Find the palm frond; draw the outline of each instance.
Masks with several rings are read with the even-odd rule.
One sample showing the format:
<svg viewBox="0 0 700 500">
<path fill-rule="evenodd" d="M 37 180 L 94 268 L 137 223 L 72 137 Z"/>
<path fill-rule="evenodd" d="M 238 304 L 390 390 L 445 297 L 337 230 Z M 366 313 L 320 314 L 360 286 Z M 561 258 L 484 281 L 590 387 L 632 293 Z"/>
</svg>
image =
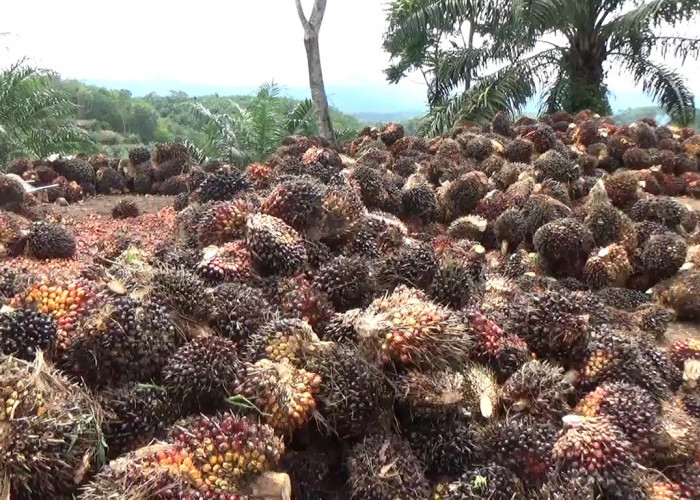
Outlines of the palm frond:
<svg viewBox="0 0 700 500">
<path fill-rule="evenodd" d="M 635 84 L 641 84 L 644 91 L 664 109 L 674 121 L 682 125 L 686 125 L 692 122 L 695 116 L 695 104 L 693 95 L 686 85 L 683 77 L 665 65 L 656 63 L 645 57 L 641 57 L 630 54 L 621 53 L 616 55 L 625 69 L 632 74 Z"/>
<path fill-rule="evenodd" d="M 313 104 L 310 99 L 306 99 L 299 102 L 288 112 L 284 126 L 285 135 L 292 135 L 297 134 L 308 125 L 313 111 Z"/>
</svg>

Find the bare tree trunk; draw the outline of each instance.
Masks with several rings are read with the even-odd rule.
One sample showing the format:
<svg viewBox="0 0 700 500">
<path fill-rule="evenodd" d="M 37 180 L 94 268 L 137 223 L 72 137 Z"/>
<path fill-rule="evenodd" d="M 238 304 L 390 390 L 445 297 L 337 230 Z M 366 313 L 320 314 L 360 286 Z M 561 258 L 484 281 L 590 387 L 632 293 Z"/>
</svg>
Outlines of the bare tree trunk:
<svg viewBox="0 0 700 500">
<path fill-rule="evenodd" d="M 323 78 L 318 37 L 326 6 L 327 0 L 315 0 L 310 18 L 307 20 L 301 5 L 301 0 L 295 0 L 298 14 L 304 29 L 304 41 L 307 57 L 310 87 L 313 105 L 316 112 L 320 135 L 331 141 L 333 137 L 333 132 L 328 103 Z"/>
</svg>

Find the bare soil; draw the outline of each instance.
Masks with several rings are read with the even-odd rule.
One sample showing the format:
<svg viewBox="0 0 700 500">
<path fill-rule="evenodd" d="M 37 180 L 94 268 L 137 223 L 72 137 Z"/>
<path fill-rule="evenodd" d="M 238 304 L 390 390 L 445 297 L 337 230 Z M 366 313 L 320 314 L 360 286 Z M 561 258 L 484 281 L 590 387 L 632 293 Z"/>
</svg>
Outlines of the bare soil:
<svg viewBox="0 0 700 500">
<path fill-rule="evenodd" d="M 65 206 L 52 205 L 52 210 L 64 218 L 70 219 L 78 221 L 88 218 L 94 214 L 99 214 L 105 216 L 110 216 L 112 209 L 116 203 L 122 199 L 129 199 L 134 201 L 142 213 L 155 213 L 159 211 L 163 208 L 172 205 L 174 197 L 170 196 L 134 195 L 128 194 L 126 195 L 100 195 L 95 197 L 91 197 L 76 203 Z"/>
</svg>

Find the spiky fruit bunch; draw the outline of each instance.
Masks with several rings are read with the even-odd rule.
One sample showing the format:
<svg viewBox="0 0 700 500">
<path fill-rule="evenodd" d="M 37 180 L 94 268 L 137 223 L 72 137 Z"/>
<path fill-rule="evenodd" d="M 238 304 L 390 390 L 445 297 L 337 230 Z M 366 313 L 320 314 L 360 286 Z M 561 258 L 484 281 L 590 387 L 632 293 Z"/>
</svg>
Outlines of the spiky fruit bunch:
<svg viewBox="0 0 700 500">
<path fill-rule="evenodd" d="M 328 297 L 317 289 L 309 279 L 303 273 L 295 276 L 281 278 L 277 282 L 276 293 L 277 303 L 286 317 L 304 320 L 314 329 L 323 327 L 333 314 L 333 306 Z"/>
<path fill-rule="evenodd" d="M 648 151 L 634 146 L 625 151 L 622 157 L 623 166 L 628 169 L 635 170 L 639 170 L 647 168 L 652 165 L 652 158 Z"/>
<path fill-rule="evenodd" d="M 535 488 L 543 483 L 552 463 L 551 455 L 556 429 L 553 424 L 547 421 L 542 421 L 529 417 L 517 419 L 499 420 L 476 429 L 478 446 L 483 450 L 484 459 L 491 463 L 505 467 L 517 474 L 527 488 Z"/>
<path fill-rule="evenodd" d="M 98 398 L 101 406 L 105 412 L 105 419 L 102 425 L 102 431 L 107 443 L 109 456 L 114 457 L 148 444 L 152 439 L 163 437 L 167 429 L 177 419 L 178 411 L 177 405 L 164 388 L 155 385 L 134 383 L 113 389 L 109 388 L 100 392 Z"/>
<path fill-rule="evenodd" d="M 95 185 L 95 170 L 85 158 L 77 157 L 67 161 L 60 160 L 54 163 L 54 168 L 58 174 L 64 177 L 69 181 L 76 181 L 80 186 Z"/>
<path fill-rule="evenodd" d="M 579 401 L 574 411 L 578 414 L 587 417 L 606 417 L 624 432 L 626 438 L 632 445 L 635 456 L 638 460 L 647 460 L 653 457 L 654 440 L 661 430 L 661 405 L 650 393 L 637 386 L 621 382 L 614 382 L 602 384 Z"/>
<path fill-rule="evenodd" d="M 404 137 L 404 129 L 402 125 L 398 123 L 389 123 L 382 126 L 379 133 L 379 137 L 383 143 L 389 146 L 393 145 L 395 143 L 400 139 Z"/>
<path fill-rule="evenodd" d="M 112 194 L 124 192 L 126 189 L 126 180 L 118 171 L 110 167 L 106 167 L 98 170 L 96 174 L 96 189 L 99 194 Z"/>
<path fill-rule="evenodd" d="M 468 215 L 476 206 L 478 202 L 487 192 L 487 181 L 483 173 L 477 172 L 469 172 L 450 182 L 442 186 L 438 191 L 438 196 L 442 211 L 446 220 L 450 221 L 461 216 Z"/>
<path fill-rule="evenodd" d="M 499 215 L 494 224 L 494 230 L 496 238 L 501 242 L 507 244 L 507 248 L 514 249 L 525 239 L 527 228 L 527 222 L 521 210 L 514 208 L 510 208 Z"/>
<path fill-rule="evenodd" d="M 525 304 L 514 304 L 509 313 L 508 323 L 506 329 L 521 336 L 538 356 L 555 359 L 559 361 L 569 360 L 573 361 L 581 357 L 586 345 L 586 339 L 589 328 L 589 316 L 575 296 L 568 292 L 552 290 L 547 290 L 542 293 L 531 296 Z"/>
<path fill-rule="evenodd" d="M 290 450 L 285 453 L 278 467 L 279 470 L 289 475 L 291 482 L 291 492 L 292 498 L 300 500 L 311 500 L 336 498 L 344 498 L 350 495 L 346 483 L 346 473 L 343 469 L 342 455 L 340 451 L 330 443 L 320 445 L 314 444 L 301 450 Z"/>
<path fill-rule="evenodd" d="M 230 202 L 214 202 L 201 216 L 198 221 L 196 230 L 200 244 L 204 246 L 215 244 L 219 244 L 243 237 L 245 233 L 246 217 L 255 209 L 250 203 L 242 199 L 238 199 Z"/>
<path fill-rule="evenodd" d="M 212 293 L 212 313 L 208 323 L 220 334 L 238 343 L 243 342 L 267 322 L 272 314 L 271 308 L 264 294 L 259 290 L 242 283 L 225 283 L 215 288 Z"/>
<path fill-rule="evenodd" d="M 596 253 L 590 256 L 584 267 L 584 276 L 588 285 L 595 288 L 614 286 L 620 287 L 625 284 L 632 273 L 632 267 L 629 261 L 626 250 L 621 246 L 617 244 L 612 244 L 600 250 Z"/>
<path fill-rule="evenodd" d="M 448 227 L 447 235 L 456 240 L 466 239 L 478 241 L 484 240 L 490 233 L 487 233 L 488 226 L 488 222 L 485 218 L 478 215 L 469 215 L 460 217 L 452 221 Z"/>
<path fill-rule="evenodd" d="M 521 480 L 507 468 L 495 464 L 466 471 L 456 482 L 439 485 L 434 496 L 435 500 L 452 500 L 475 499 L 508 500 L 525 497 L 525 491 Z"/>
<path fill-rule="evenodd" d="M 469 305 L 473 300 L 477 290 L 476 279 L 472 269 L 464 262 L 459 259 L 442 259 L 430 289 L 430 295 L 437 303 L 457 309 L 460 309 Z"/>
<path fill-rule="evenodd" d="M 533 166 L 539 173 L 540 180 L 550 179 L 566 183 L 571 182 L 578 179 L 582 174 L 580 166 L 561 155 L 558 151 L 550 150 L 540 156 L 534 161 Z"/>
<path fill-rule="evenodd" d="M 164 307 L 152 302 L 135 300 L 125 297 L 116 297 L 101 304 L 99 312 L 87 318 L 79 330 L 69 340 L 61 361 L 64 370 L 76 376 L 83 377 L 87 383 L 95 386 L 118 385 L 135 381 L 145 382 L 157 379 L 163 367 L 177 349 L 177 335 Z"/>
<path fill-rule="evenodd" d="M 112 217 L 116 219 L 123 219 L 136 217 L 140 214 L 140 210 L 136 204 L 133 200 L 126 199 L 122 199 L 117 202 L 111 211 Z"/>
<path fill-rule="evenodd" d="M 241 241 L 234 241 L 226 243 L 219 247 L 215 246 L 206 247 L 203 251 L 202 259 L 198 263 L 196 267 L 197 274 L 209 282 L 236 281 L 243 281 L 250 277 L 253 272 L 253 259 L 245 243 Z"/>
<path fill-rule="evenodd" d="M 438 203 L 437 196 L 434 189 L 423 175 L 419 174 L 413 174 L 407 180 L 402 189 L 402 200 L 404 212 L 409 215 L 419 218 L 423 222 L 427 222 L 434 218 L 438 210 Z"/>
<path fill-rule="evenodd" d="M 235 395 L 243 396 L 255 405 L 263 415 L 263 420 L 274 429 L 284 434 L 289 434 L 300 427 L 310 419 L 316 407 L 314 396 L 321 384 L 321 377 L 314 373 L 301 369 L 296 368 L 285 360 L 277 363 L 264 359 L 253 364 L 247 363 L 238 376 L 239 384 L 234 391 Z"/>
<path fill-rule="evenodd" d="M 656 281 L 671 277 L 678 271 L 685 262 L 687 251 L 687 243 L 680 237 L 671 233 L 657 235 L 651 236 L 644 246 L 641 256 L 642 265 L 645 271 L 652 279 Z"/>
<path fill-rule="evenodd" d="M 441 417 L 437 414 L 435 418 L 427 417 L 420 417 L 414 418 L 402 426 L 402 433 L 408 441 L 415 455 L 427 468 L 427 472 L 432 476 L 453 476 L 461 473 L 469 466 L 475 455 L 473 428 L 463 419 Z"/>
<path fill-rule="evenodd" d="M 262 327 L 247 340 L 244 357 L 248 361 L 253 362 L 263 359 L 267 359 L 274 362 L 287 361 L 297 366 L 304 352 L 312 348 L 314 344 L 319 342 L 317 335 L 306 321 L 299 319 L 279 319 L 270 322 Z"/>
<path fill-rule="evenodd" d="M 473 136 L 471 138 L 467 135 L 468 139 L 463 142 L 463 149 L 464 155 L 479 162 L 481 162 L 488 158 L 494 151 L 494 146 L 491 140 L 485 137 Z"/>
<path fill-rule="evenodd" d="M 150 285 L 150 295 L 154 301 L 161 303 L 171 308 L 180 314 L 193 319 L 203 319 L 207 317 L 210 305 L 207 292 L 204 284 L 196 275 L 185 270 L 166 268 L 155 272 L 152 277 Z"/>
<path fill-rule="evenodd" d="M 5 355 L 12 355 L 18 358 L 30 361 L 34 359 L 37 349 L 51 354 L 55 345 L 57 334 L 57 325 L 55 319 L 48 314 L 25 309 L 20 309 L 0 314 L 0 352 Z"/>
<path fill-rule="evenodd" d="M 236 377 L 242 365 L 239 360 L 236 344 L 231 340 L 215 336 L 200 336 L 187 343 L 174 352 L 163 368 L 163 380 L 170 393 L 185 404 L 197 408 L 206 408 L 222 403 L 224 398 L 233 393 L 237 383 Z"/>
<path fill-rule="evenodd" d="M 394 213 L 398 213 L 401 208 L 401 193 L 399 187 L 393 184 L 387 173 L 363 164 L 355 166 L 350 177 L 359 187 L 362 201 L 367 208 L 388 211 Z"/>
<path fill-rule="evenodd" d="M 570 266 L 588 255 L 594 243 L 592 235 L 586 226 L 573 218 L 568 218 L 546 223 L 534 234 L 533 243 L 536 251 L 550 263 L 556 266 Z"/>
<path fill-rule="evenodd" d="M 629 215 L 635 222 L 647 221 L 659 223 L 671 229 L 675 229 L 682 224 L 683 220 L 687 213 L 687 209 L 680 203 L 672 198 L 661 196 L 657 196 L 638 200 L 629 210 Z"/>
<path fill-rule="evenodd" d="M 644 292 L 625 288 L 608 287 L 600 290 L 596 293 L 597 297 L 603 301 L 606 305 L 620 309 L 632 311 L 645 304 L 648 304 L 651 300 L 650 296 Z"/>
<path fill-rule="evenodd" d="M 76 248 L 76 241 L 74 235 L 62 226 L 48 222 L 38 222 L 33 225 L 27 239 L 27 248 L 32 255 L 39 259 L 66 258 L 70 258 L 75 254 Z"/>
<path fill-rule="evenodd" d="M 374 291 L 373 275 L 368 262 L 360 257 L 351 257 L 339 256 L 325 264 L 319 269 L 313 282 L 317 289 L 326 294 L 335 307 L 340 311 L 366 306 L 371 299 Z"/>
<path fill-rule="evenodd" d="M 595 193 L 598 189 L 598 185 L 594 186 L 589 197 L 586 217 L 584 222 L 590 230 L 596 245 L 600 246 L 604 246 L 619 240 L 621 236 L 623 215 L 608 201 L 601 181 L 598 182 L 601 188 L 603 200 L 594 200 Z"/>
<path fill-rule="evenodd" d="M 383 362 L 394 361 L 405 365 L 439 367 L 462 363 L 473 345 L 473 341 L 464 324 L 457 315 L 448 309 L 427 300 L 426 296 L 417 290 L 401 285 L 385 298 L 376 299 L 357 320 L 355 325 L 362 342 L 372 349 L 378 348 L 378 352 Z"/>
<path fill-rule="evenodd" d="M 369 362 L 355 346 L 334 344 L 320 346 L 313 352 L 306 355 L 304 361 L 305 368 L 321 377 L 321 383 L 314 396 L 321 418 L 319 424 L 322 430 L 326 428 L 343 439 L 360 438 L 382 423 L 386 416 L 386 409 L 391 405 L 393 390 L 382 371 L 376 366 Z"/>
<path fill-rule="evenodd" d="M 608 197 L 613 205 L 617 207 L 624 207 L 628 206 L 636 201 L 640 190 L 638 182 L 638 173 L 627 171 L 622 172 L 617 172 L 605 179 L 605 186 Z"/>
<path fill-rule="evenodd" d="M 696 360 L 700 361 L 700 340 L 692 338 L 686 337 L 684 338 L 678 339 L 672 343 L 668 350 L 670 360 L 682 371 L 687 360 Z"/>
<path fill-rule="evenodd" d="M 464 407 L 472 416 L 476 416 L 482 418 L 492 418 L 497 412 L 498 408 L 499 390 L 494 371 L 486 366 L 478 364 L 470 364 L 463 372 L 464 379 L 462 395 L 462 403 Z"/>
<path fill-rule="evenodd" d="M 269 185 L 273 170 L 272 167 L 266 164 L 258 163 L 254 163 L 245 168 L 245 176 L 255 189 L 266 189 Z"/>
<path fill-rule="evenodd" d="M 307 260 L 307 254 L 302 240 L 297 231 L 276 217 L 263 214 L 256 214 L 248 218 L 246 226 L 247 230 L 247 243 L 255 261 L 263 271 L 284 274 L 293 274 L 301 268 Z"/>
<path fill-rule="evenodd" d="M 14 307 L 28 307 L 52 316 L 56 319 L 58 328 L 58 347 L 61 349 L 66 347 L 66 343 L 80 319 L 94 306 L 96 291 L 95 284 L 81 278 L 73 283 L 56 286 L 50 283 L 39 283 L 31 286 L 27 291 L 16 296 L 10 304 Z"/>
<path fill-rule="evenodd" d="M 279 218 L 298 231 L 306 231 L 317 225 L 323 213 L 323 201 L 325 193 L 324 186 L 317 180 L 309 176 L 300 176 L 288 181 L 283 182 L 277 185 L 262 204 L 261 211 L 266 214 Z"/>
<path fill-rule="evenodd" d="M 537 124 L 532 131 L 527 133 L 523 137 L 531 141 L 534 145 L 535 151 L 540 154 L 542 154 L 556 147 L 557 141 L 556 133 L 550 126 L 543 124 Z"/>
<path fill-rule="evenodd" d="M 469 325 L 476 337 L 476 346 L 473 354 L 477 361 L 495 367 L 501 381 L 508 377 L 532 358 L 526 342 L 516 335 L 507 334 L 494 322 L 490 320 L 478 311 L 472 309 L 466 316 Z"/>
<path fill-rule="evenodd" d="M 663 401 L 661 405 L 661 433 L 656 442 L 655 452 L 657 452 L 654 456 L 657 460 L 673 463 L 696 460 L 700 451 L 700 422 L 685 411 L 684 407 L 675 401 Z"/>
<path fill-rule="evenodd" d="M 408 443 L 395 436 L 388 436 L 384 434 L 378 434 L 367 437 L 361 442 L 353 446 L 347 457 L 347 466 L 350 474 L 349 481 L 353 497 L 371 500 L 392 500 L 398 498 L 428 498 L 430 494 L 429 482 L 425 479 L 423 468 L 418 459 L 414 456 Z"/>
<path fill-rule="evenodd" d="M 134 165 L 139 165 L 143 163 L 147 162 L 151 159 L 151 155 L 149 151 L 146 147 L 136 147 L 129 150 L 128 155 L 130 162 Z"/>
<path fill-rule="evenodd" d="M 552 450 L 552 457 L 556 466 L 564 476 L 592 479 L 601 493 L 619 497 L 634 490 L 635 485 L 632 469 L 635 465 L 632 446 L 622 431 L 605 417 L 585 417 L 571 415 L 564 417 L 564 428 L 559 434 Z"/>
<path fill-rule="evenodd" d="M 452 370 L 419 371 L 410 370 L 400 377 L 397 383 L 401 403 L 409 409 L 412 415 L 439 417 L 443 415 L 458 413 L 464 406 L 465 377 L 462 373 Z"/>
<path fill-rule="evenodd" d="M 25 190 L 22 183 L 18 177 L 0 174 L 0 205 L 4 208 L 16 208 L 24 202 L 25 194 Z"/>
<path fill-rule="evenodd" d="M 284 451 L 284 444 L 281 438 L 275 435 L 273 429 L 266 425 L 257 423 L 250 419 L 227 412 L 213 416 L 196 416 L 176 424 L 170 432 L 170 440 L 174 445 L 175 450 L 167 450 L 159 453 L 156 458 L 157 466 L 164 467 L 175 476 L 180 476 L 196 490 L 198 498 L 239 498 L 237 494 L 246 483 L 260 474 L 276 466 Z"/>
<path fill-rule="evenodd" d="M 557 200 L 545 195 L 532 195 L 524 202 L 522 210 L 527 222 L 527 233 L 528 241 L 532 241 L 533 236 L 541 227 L 550 222 L 567 217 L 571 215 L 571 209 L 567 206 Z"/>
<path fill-rule="evenodd" d="M 700 273 L 696 270 L 690 270 L 678 274 L 668 282 L 664 282 L 659 285 L 658 296 L 662 303 L 671 308 L 675 311 L 679 319 L 694 320 L 700 318 Z"/>
<path fill-rule="evenodd" d="M 379 262 L 377 273 L 377 282 L 380 289 L 390 291 L 400 284 L 417 287 L 423 289 L 428 289 L 433 280 L 438 268 L 433 249 L 428 245 L 405 245 L 396 252 L 390 254 L 384 259 Z"/>
<path fill-rule="evenodd" d="M 38 356 L 32 364 L 13 357 L 4 357 L 0 363 L 0 416 L 2 420 L 0 451 L 3 457 L 2 469 L 7 478 L 7 488 L 16 498 L 53 498 L 70 497 L 84 477 L 92 473 L 94 463 L 90 458 L 96 455 L 101 444 L 100 428 L 102 417 L 90 395 L 80 386 L 72 382 L 59 371 L 51 368 L 45 363 L 42 356 Z"/>
<path fill-rule="evenodd" d="M 696 498 L 700 489 L 700 464 L 696 463 L 688 462 L 687 463 L 677 464 L 666 468 L 663 472 L 670 480 L 675 482 L 681 488 L 682 492 L 681 498 Z"/>
<path fill-rule="evenodd" d="M 546 361 L 533 360 L 524 364 L 512 375 L 508 379 L 501 388 L 500 401 L 505 410 L 506 414 L 514 415 L 514 412 L 523 412 L 539 418 L 547 417 L 558 418 L 566 414 L 570 411 L 568 400 L 574 389 L 570 382 L 565 378 L 564 370 L 559 366 L 550 363 Z"/>
<path fill-rule="evenodd" d="M 172 207 L 176 212 L 180 212 L 189 206 L 190 201 L 188 193 L 179 193 L 174 198 Z"/>
<path fill-rule="evenodd" d="M 0 212 L 0 249 L 4 254 L 12 256 L 20 254 L 24 249 L 26 245 L 26 241 L 25 234 L 31 227 L 25 219 L 11 212 Z"/>
<path fill-rule="evenodd" d="M 241 172 L 232 168 L 223 168 L 213 173 L 208 174 L 199 187 L 199 201 L 203 203 L 214 201 L 225 201 L 232 200 L 235 195 L 248 187 L 248 182 Z"/>
<path fill-rule="evenodd" d="M 507 160 L 512 162 L 529 163 L 535 147 L 531 141 L 520 138 L 516 138 L 515 140 L 506 145 L 503 155 Z"/>
</svg>

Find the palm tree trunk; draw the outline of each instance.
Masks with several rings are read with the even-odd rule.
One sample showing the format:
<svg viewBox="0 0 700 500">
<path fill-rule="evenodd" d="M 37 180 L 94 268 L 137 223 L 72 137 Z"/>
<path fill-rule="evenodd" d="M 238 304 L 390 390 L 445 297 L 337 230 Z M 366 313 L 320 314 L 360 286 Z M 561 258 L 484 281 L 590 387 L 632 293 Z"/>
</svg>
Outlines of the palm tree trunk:
<svg viewBox="0 0 700 500">
<path fill-rule="evenodd" d="M 568 112 L 577 112 L 585 109 L 589 109 L 604 116 L 611 113 L 603 65 L 607 57 L 605 44 L 587 35 L 579 35 L 572 44 L 569 55 L 569 76 L 571 86 L 564 107 Z"/>
<path fill-rule="evenodd" d="M 304 43 L 306 51 L 311 95 L 318 123 L 320 135 L 328 140 L 333 140 L 333 132 L 326 92 L 323 78 L 318 37 L 326 5 L 326 0 L 316 0 L 310 17 L 307 21 L 303 11 L 300 0 L 296 0 L 297 10 L 304 29 Z"/>
</svg>

